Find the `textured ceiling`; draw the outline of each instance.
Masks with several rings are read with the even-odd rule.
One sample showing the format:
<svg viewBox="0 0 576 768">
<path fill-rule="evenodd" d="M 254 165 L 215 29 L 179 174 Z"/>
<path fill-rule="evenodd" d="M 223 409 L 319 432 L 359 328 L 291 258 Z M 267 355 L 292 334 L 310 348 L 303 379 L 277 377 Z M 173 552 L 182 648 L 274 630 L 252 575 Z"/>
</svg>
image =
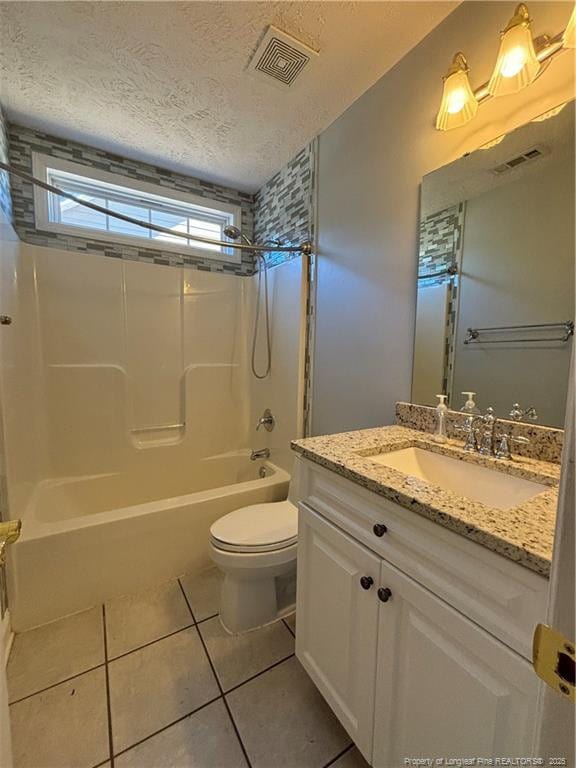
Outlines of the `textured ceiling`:
<svg viewBox="0 0 576 768">
<path fill-rule="evenodd" d="M 250 191 L 256 190 L 334 119 L 457 6 L 455 2 L 225 2 L 216 0 L 209 2 L 0 2 L 0 99 L 11 120 L 175 170 L 190 173 Z M 268 25 L 272 23 L 321 52 L 290 90 L 281 90 L 249 75 L 245 70 Z"/>
</svg>

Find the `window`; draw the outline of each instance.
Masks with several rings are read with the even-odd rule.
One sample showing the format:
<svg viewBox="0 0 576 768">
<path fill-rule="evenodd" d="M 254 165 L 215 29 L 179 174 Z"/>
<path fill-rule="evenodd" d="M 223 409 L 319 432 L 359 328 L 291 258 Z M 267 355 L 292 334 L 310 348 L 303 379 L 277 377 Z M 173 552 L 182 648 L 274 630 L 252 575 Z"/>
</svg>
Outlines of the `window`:
<svg viewBox="0 0 576 768">
<path fill-rule="evenodd" d="M 34 175 L 82 199 L 113 211 L 178 232 L 219 240 L 225 239 L 223 231 L 228 224 L 240 225 L 241 211 L 239 206 L 211 200 L 168 189 L 158 195 L 158 186 L 120 176 L 44 155 L 34 154 L 33 161 Z M 105 213 L 92 210 L 72 201 L 36 187 L 35 192 L 36 225 L 38 229 L 127 243 L 225 261 L 240 263 L 240 253 L 231 248 L 201 242 L 147 229 L 112 217 Z"/>
</svg>

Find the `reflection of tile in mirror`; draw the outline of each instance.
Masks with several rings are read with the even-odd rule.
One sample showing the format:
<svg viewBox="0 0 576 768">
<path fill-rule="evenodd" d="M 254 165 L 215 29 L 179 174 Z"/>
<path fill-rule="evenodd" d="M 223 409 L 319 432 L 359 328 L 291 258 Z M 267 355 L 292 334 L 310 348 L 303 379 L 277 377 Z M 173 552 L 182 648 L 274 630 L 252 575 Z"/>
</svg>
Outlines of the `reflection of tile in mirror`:
<svg viewBox="0 0 576 768">
<path fill-rule="evenodd" d="M 478 392 L 477 403 L 482 410 L 491 405 L 499 417 L 506 417 L 515 401 L 523 407 L 535 406 L 539 416 L 538 423 L 559 427 L 563 426 L 572 341 L 555 341 L 526 326 L 564 322 L 574 316 L 574 109 L 566 109 L 550 119 L 524 125 L 491 147 L 466 156 L 424 177 L 422 188 L 422 210 L 419 274 L 430 274 L 453 259 L 460 260 L 461 274 L 453 282 L 452 306 L 447 312 L 445 347 L 421 324 L 431 322 L 429 311 L 433 293 L 419 281 L 418 310 L 412 401 L 432 405 L 431 392 L 421 387 L 429 377 L 434 383 L 429 388 L 454 393 L 449 404 L 457 410 L 462 404 L 460 392 L 468 390 Z M 471 346 L 463 343 L 468 328 L 491 328 L 504 326 L 511 328 L 494 340 L 494 335 L 486 334 Z M 440 365 L 444 365 L 444 389 L 438 386 Z M 465 220 L 459 222 L 456 213 L 463 209 Z M 456 329 L 452 346 L 451 326 Z"/>
</svg>

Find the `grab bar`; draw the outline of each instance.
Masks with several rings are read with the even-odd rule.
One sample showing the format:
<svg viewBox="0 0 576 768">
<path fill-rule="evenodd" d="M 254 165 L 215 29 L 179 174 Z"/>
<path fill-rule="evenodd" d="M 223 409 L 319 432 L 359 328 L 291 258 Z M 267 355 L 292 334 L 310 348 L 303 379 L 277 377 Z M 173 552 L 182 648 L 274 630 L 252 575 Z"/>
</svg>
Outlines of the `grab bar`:
<svg viewBox="0 0 576 768">
<path fill-rule="evenodd" d="M 566 321 L 557 323 L 525 324 L 514 326 L 501 326 L 478 328 L 468 328 L 466 336 L 464 340 L 464 344 L 482 343 L 483 344 L 506 343 L 561 342 L 566 343 L 574 333 L 574 321 Z M 555 328 L 564 330 L 564 336 L 546 337 L 517 338 L 483 339 L 480 338 L 482 333 L 495 333 L 519 330 L 537 331 Z"/>
</svg>

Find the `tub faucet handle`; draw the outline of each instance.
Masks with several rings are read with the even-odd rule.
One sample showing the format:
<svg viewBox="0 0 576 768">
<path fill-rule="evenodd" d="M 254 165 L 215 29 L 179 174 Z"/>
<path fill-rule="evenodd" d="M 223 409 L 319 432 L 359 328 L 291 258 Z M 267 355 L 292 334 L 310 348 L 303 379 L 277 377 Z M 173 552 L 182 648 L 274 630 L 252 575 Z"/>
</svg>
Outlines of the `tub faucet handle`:
<svg viewBox="0 0 576 768">
<path fill-rule="evenodd" d="M 270 410 L 267 407 L 258 421 L 256 427 L 256 431 L 258 431 L 262 425 L 269 432 L 273 430 L 275 425 L 275 420 Z"/>
</svg>

